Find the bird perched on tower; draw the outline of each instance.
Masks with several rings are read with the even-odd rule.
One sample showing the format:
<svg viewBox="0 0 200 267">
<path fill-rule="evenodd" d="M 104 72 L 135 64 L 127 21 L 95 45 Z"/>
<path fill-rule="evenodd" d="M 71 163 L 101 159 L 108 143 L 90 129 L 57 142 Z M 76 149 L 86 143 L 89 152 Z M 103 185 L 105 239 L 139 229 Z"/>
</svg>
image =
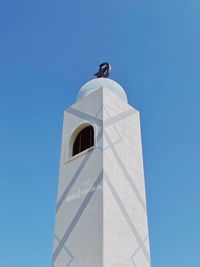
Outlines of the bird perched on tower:
<svg viewBox="0 0 200 267">
<path fill-rule="evenodd" d="M 111 65 L 109 63 L 106 62 L 102 63 L 99 65 L 99 71 L 93 75 L 96 76 L 98 78 L 108 78 L 110 74 L 111 69 Z"/>
</svg>

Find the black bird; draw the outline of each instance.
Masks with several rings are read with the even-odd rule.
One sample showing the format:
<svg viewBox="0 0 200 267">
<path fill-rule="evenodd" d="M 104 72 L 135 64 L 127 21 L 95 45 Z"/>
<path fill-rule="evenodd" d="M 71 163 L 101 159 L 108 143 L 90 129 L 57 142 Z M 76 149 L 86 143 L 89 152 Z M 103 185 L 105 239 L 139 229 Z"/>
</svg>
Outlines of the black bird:
<svg viewBox="0 0 200 267">
<path fill-rule="evenodd" d="M 98 72 L 94 74 L 97 78 L 103 78 L 101 77 L 105 78 L 108 78 L 110 74 L 111 69 L 111 65 L 109 63 L 105 62 L 106 63 L 101 63 L 99 66 L 99 70 Z"/>
</svg>

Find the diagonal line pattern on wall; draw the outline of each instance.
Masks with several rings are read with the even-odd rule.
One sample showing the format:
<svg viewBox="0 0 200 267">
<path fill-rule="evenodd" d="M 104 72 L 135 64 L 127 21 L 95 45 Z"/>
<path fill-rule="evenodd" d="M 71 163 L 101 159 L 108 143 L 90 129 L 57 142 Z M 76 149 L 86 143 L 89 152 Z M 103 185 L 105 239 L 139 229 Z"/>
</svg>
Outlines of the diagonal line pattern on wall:
<svg viewBox="0 0 200 267">
<path fill-rule="evenodd" d="M 105 136 L 110 147 L 126 177 L 128 181 L 136 195 L 144 210 L 146 211 L 146 207 L 145 203 L 140 194 L 138 190 L 132 180 L 121 159 L 113 145 L 112 142 L 105 129 L 105 127 L 103 127 L 104 129 Z M 102 121 L 99 119 L 76 109 L 74 108 L 69 108 L 67 111 L 78 117 L 86 119 L 95 121 L 98 124 L 102 124 Z M 120 120 L 124 119 L 128 116 L 132 115 L 135 111 L 133 110 L 129 110 L 124 112 L 123 112 L 113 117 L 106 120 L 105 119 L 104 125 L 108 126 Z M 68 193 L 71 188 L 70 186 L 70 189 L 67 188 L 61 197 L 62 198 L 58 201 L 57 210 L 59 209 L 61 205 Z M 97 138 L 97 140 L 99 140 L 102 134 L 102 128 Z M 74 183 L 72 178 L 72 187 Z"/>
<path fill-rule="evenodd" d="M 118 140 L 114 141 L 113 144 L 114 145 L 115 145 L 121 142 L 121 137 L 118 130 L 117 129 L 117 128 L 114 124 L 113 127 L 115 131 L 115 132 L 118 136 Z M 103 144 L 103 147 L 99 146 L 96 147 L 104 151 L 110 148 L 109 145 L 105 146 Z M 103 109 L 106 113 L 109 118 L 110 119 L 106 119 L 108 120 L 113 118 L 111 117 L 109 112 L 107 110 L 105 106 L 101 108 L 103 108 Z"/>
<path fill-rule="evenodd" d="M 105 120 L 104 122 L 100 119 L 98 119 L 98 118 L 86 113 L 79 110 L 71 107 L 65 111 L 68 112 L 73 115 L 86 120 L 91 121 L 95 123 L 99 126 L 102 127 L 104 123 L 104 127 L 106 127 L 116 123 L 134 114 L 135 112 L 135 111 L 131 109 L 116 115 L 112 117 Z"/>
<path fill-rule="evenodd" d="M 138 266 L 137 265 L 134 259 L 140 250 L 140 247 L 138 247 L 133 254 L 132 253 L 131 259 L 135 267 L 140 267 Z M 145 243 L 148 239 L 148 237 L 147 235 L 143 241 L 144 245 Z M 150 260 L 148 263 L 148 266 L 150 266 Z"/>
<path fill-rule="evenodd" d="M 74 256 L 73 255 L 68 248 L 64 245 L 64 247 L 63 247 L 65 251 L 67 254 L 68 255 L 70 256 L 70 259 L 66 267 L 69 267 L 74 259 Z M 55 235 L 55 239 L 59 242 L 60 242 L 59 238 Z M 54 265 L 52 266 L 54 267 Z"/>
<path fill-rule="evenodd" d="M 97 187 L 101 182 L 103 178 L 103 171 L 101 171 L 95 182 L 91 188 L 88 194 L 87 194 L 80 207 L 73 219 L 66 231 L 56 249 L 53 255 L 53 262 L 55 261 L 66 242 L 76 225 L 80 218 L 87 206 L 94 193 L 95 192 Z"/>
<path fill-rule="evenodd" d="M 103 124 L 105 128 L 106 127 L 107 127 L 128 117 L 134 114 L 136 112 L 132 109 L 128 110 L 119 114 L 118 114 L 113 117 L 106 119 Z"/>
<path fill-rule="evenodd" d="M 103 126 L 104 128 L 116 123 L 134 114 L 135 112 L 136 111 L 131 109 L 121 113 L 109 118 L 104 121 L 103 120 L 98 118 L 98 115 L 103 107 L 105 106 L 103 104 L 98 111 L 96 115 L 97 116 L 93 116 L 84 112 L 71 107 L 65 111 L 68 112 L 73 115 L 78 117 L 89 121 L 92 122 L 96 123 L 97 125 L 101 127 Z"/>
<path fill-rule="evenodd" d="M 107 127 L 134 114 L 135 111 L 131 110 L 126 111 L 107 119 L 103 122 L 102 120 L 80 111 L 73 108 L 69 109 L 65 111 L 68 112 L 78 117 L 95 123 L 99 126 L 101 127 L 101 129 L 97 137 L 97 142 L 102 136 L 103 132 L 103 128 L 105 130 L 105 127 Z M 54 262 L 55 260 L 64 246 L 67 240 L 77 223 L 93 194 L 91 193 L 95 190 L 90 189 L 93 191 L 90 191 L 84 200 L 80 208 L 71 223 L 64 235 L 55 251 L 53 257 Z M 109 138 L 108 134 L 105 132 L 105 136 L 113 153 L 114 154 L 116 159 L 119 163 L 121 168 L 126 176 L 129 182 L 142 206 L 145 210 L 146 212 L 146 207 L 145 203 L 140 195 L 140 194 L 130 176 L 123 163 L 114 146 Z M 87 163 L 90 157 L 89 156 L 87 160 L 85 160 L 86 156 L 83 161 L 82 161 L 70 183 L 59 200 L 57 206 L 57 212 L 60 207 L 71 189 L 78 178 L 82 170 Z M 128 215 L 125 209 L 124 210 L 124 216 Z M 131 220 L 128 221 L 129 226 L 132 224 Z M 93 153 L 90 153 L 86 155 L 90 155 Z M 121 202 L 122 206 L 123 208 L 123 202 L 122 204 Z M 86 198 L 89 197 L 89 200 Z"/>
<path fill-rule="evenodd" d="M 99 126 L 102 127 L 102 120 L 99 119 L 93 116 L 83 112 L 71 107 L 72 108 L 67 109 L 66 111 L 72 114 L 73 115 L 74 115 L 85 120 L 91 121 L 95 123 Z"/>
<path fill-rule="evenodd" d="M 91 152 L 89 153 L 87 153 L 85 157 L 83 159 L 77 170 L 72 178 L 70 182 L 66 188 L 64 192 L 59 200 L 57 204 L 56 211 L 57 213 L 62 204 L 65 199 L 73 186 L 78 178 L 81 172 L 88 161 L 92 154 Z"/>
<path fill-rule="evenodd" d="M 93 153 L 91 151 L 89 152 L 88 152 L 82 161 L 74 175 L 71 180 L 69 184 L 63 193 L 58 202 L 56 207 L 56 211 L 57 213 L 62 204 L 65 199 L 75 183 L 84 167 Z M 97 136 L 97 142 L 98 142 L 100 138 L 101 138 L 103 133 L 103 130 L 102 127 Z"/>
<path fill-rule="evenodd" d="M 132 188 L 136 195 L 144 210 L 146 211 L 146 206 L 144 200 L 143 200 L 141 195 L 140 194 L 133 181 L 132 180 L 132 179 L 123 163 L 120 157 L 117 152 L 117 151 L 113 145 L 111 140 L 109 136 L 106 131 L 107 130 L 104 130 L 104 134 L 106 139 L 109 144 L 112 151 L 115 157 L 127 179 Z"/>
<path fill-rule="evenodd" d="M 143 243 L 143 241 L 140 236 L 134 224 L 131 220 L 120 198 L 114 188 L 104 170 L 104 178 L 108 186 L 120 209 L 128 224 L 138 243 L 146 258 L 149 263 L 150 257 L 149 253 Z"/>
</svg>

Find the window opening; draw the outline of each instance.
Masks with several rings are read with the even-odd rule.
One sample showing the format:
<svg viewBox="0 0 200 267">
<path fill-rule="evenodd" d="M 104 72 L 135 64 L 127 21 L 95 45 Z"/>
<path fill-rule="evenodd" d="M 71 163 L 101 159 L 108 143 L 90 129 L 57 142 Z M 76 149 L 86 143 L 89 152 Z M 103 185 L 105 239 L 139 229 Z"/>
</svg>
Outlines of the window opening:
<svg viewBox="0 0 200 267">
<path fill-rule="evenodd" d="M 72 156 L 73 156 L 80 153 L 81 152 L 93 146 L 94 146 L 94 130 L 92 126 L 88 126 L 86 127 L 80 131 L 80 132 L 77 136 L 74 142 L 73 147 Z"/>
</svg>

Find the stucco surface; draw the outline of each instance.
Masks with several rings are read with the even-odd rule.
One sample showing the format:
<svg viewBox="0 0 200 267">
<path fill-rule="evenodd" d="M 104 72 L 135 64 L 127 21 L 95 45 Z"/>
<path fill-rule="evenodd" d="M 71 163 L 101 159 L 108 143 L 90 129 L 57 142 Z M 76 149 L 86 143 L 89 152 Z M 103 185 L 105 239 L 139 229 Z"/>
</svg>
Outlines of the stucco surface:
<svg viewBox="0 0 200 267">
<path fill-rule="evenodd" d="M 56 215 L 56 221 L 53 254 L 53 267 L 59 267 L 134 267 L 150 267 L 150 258 L 146 204 L 140 126 L 139 112 L 128 104 L 124 100 L 107 88 L 103 86 L 83 98 L 65 111 L 64 116 L 59 180 Z M 84 123 L 93 125 L 95 133 L 95 146 L 75 157 L 71 157 L 71 144 L 74 131 Z"/>
<path fill-rule="evenodd" d="M 105 87 L 113 93 L 123 100 L 123 101 L 128 102 L 126 94 L 123 88 L 120 84 L 115 81 L 108 78 L 97 78 L 99 79 L 94 79 L 89 81 L 81 87 L 81 88 L 78 93 L 77 97 L 77 101 L 78 101 L 89 95 L 97 90 L 101 87 Z"/>
</svg>

